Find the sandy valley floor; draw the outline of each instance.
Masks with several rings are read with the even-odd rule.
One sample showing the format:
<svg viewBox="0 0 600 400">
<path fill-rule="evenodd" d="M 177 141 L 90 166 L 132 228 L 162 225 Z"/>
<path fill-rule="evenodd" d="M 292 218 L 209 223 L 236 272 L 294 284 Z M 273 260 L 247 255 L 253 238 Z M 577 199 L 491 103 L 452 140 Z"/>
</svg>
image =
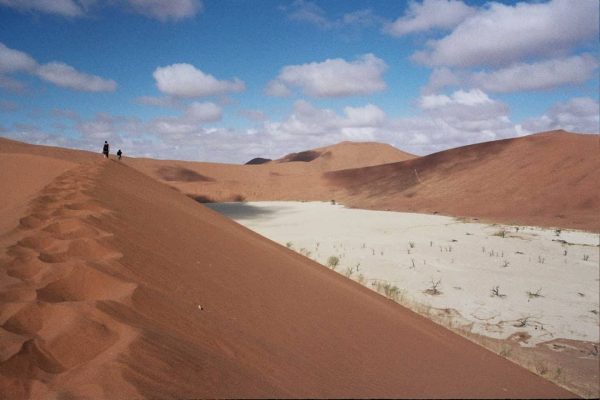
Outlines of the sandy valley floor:
<svg viewBox="0 0 600 400">
<path fill-rule="evenodd" d="M 536 227 L 499 225 L 460 220 L 447 216 L 351 209 L 322 202 L 250 202 L 210 204 L 211 208 L 223 213 L 245 226 L 330 268 L 338 260 L 335 270 L 410 307 L 421 310 L 425 307 L 446 310 L 451 315 L 452 325 L 486 337 L 517 340 L 521 346 L 529 347 L 559 339 L 599 343 L 599 234 L 578 231 L 545 229 Z"/>
</svg>

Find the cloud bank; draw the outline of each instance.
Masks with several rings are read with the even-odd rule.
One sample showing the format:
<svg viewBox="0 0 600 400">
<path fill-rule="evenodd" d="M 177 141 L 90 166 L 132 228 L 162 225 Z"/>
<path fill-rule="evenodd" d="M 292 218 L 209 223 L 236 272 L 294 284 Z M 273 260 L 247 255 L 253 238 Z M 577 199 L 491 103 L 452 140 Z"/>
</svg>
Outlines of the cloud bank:
<svg viewBox="0 0 600 400">
<path fill-rule="evenodd" d="M 24 72 L 36 76 L 41 79 L 58 86 L 79 91 L 96 92 L 108 92 L 115 91 L 117 87 L 117 83 L 113 80 L 107 79 L 94 75 L 81 72 L 77 70 L 73 67 L 64 63 L 55 61 L 40 65 L 29 55 L 21 51 L 9 48 L 0 42 L 0 87 L 3 87 L 2 82 L 6 82 L 4 87 L 8 89 L 20 89 L 23 85 L 18 81 L 6 75 L 12 73 Z"/>
<path fill-rule="evenodd" d="M 596 1 L 580 0 L 575 7 L 571 0 L 554 0 L 547 3 L 517 3 L 514 7 L 498 3 L 491 3 L 474 15 L 466 19 L 449 34 L 441 39 L 428 42 L 427 49 L 413 53 L 412 60 L 430 66 L 438 66 L 442 65 L 460 67 L 487 66 L 504 66 L 533 57 L 561 55 L 581 43 L 598 37 L 599 30 L 598 5 Z"/>
<path fill-rule="evenodd" d="M 240 92 L 245 90 L 245 83 L 236 77 L 232 81 L 222 80 L 218 80 L 214 76 L 207 74 L 190 64 L 184 63 L 180 63 L 162 67 L 157 67 L 153 74 L 157 87 L 161 92 L 171 96 L 184 98 L 201 97 L 217 95 L 233 92 Z"/>
<path fill-rule="evenodd" d="M 36 12 L 71 18 L 82 17 L 90 15 L 92 9 L 100 7 L 116 6 L 122 9 L 130 11 L 144 16 L 164 22 L 169 21 L 177 21 L 193 17 L 202 11 L 203 5 L 202 0 L 118 0 L 109 2 L 105 1 L 91 0 L 0 0 L 0 6 L 9 7 L 18 11 L 25 12 Z"/>
<path fill-rule="evenodd" d="M 412 0 L 408 5 L 408 9 L 405 15 L 388 24 L 384 28 L 384 32 L 396 37 L 436 29 L 450 29 L 455 27 L 467 18 L 476 12 L 474 8 L 468 6 L 459 0 L 425 0 L 421 3 Z"/>
<path fill-rule="evenodd" d="M 315 62 L 306 64 L 285 66 L 274 80 L 269 83 L 266 89 L 266 93 L 273 96 L 284 96 L 292 94 L 292 88 L 298 88 L 305 94 L 316 97 L 341 97 L 371 94 L 385 90 L 387 86 L 383 78 L 383 74 L 387 68 L 386 62 L 372 54 L 366 54 L 353 61 L 349 62 L 340 58 L 326 60 L 322 62 Z"/>
</svg>

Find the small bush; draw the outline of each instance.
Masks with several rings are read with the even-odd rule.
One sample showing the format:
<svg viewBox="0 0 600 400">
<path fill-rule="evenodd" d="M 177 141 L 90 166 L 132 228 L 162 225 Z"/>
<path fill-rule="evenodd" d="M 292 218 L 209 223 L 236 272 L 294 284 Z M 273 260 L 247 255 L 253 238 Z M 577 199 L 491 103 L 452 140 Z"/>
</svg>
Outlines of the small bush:
<svg viewBox="0 0 600 400">
<path fill-rule="evenodd" d="M 491 293 L 491 297 L 497 297 L 502 298 L 506 297 L 506 295 L 499 292 L 499 286 L 496 286 L 492 288 Z"/>
<path fill-rule="evenodd" d="M 434 281 L 432 278 L 430 288 L 427 289 L 423 292 L 430 295 L 439 295 L 442 293 L 438 288 L 441 283 L 441 280 Z"/>
<path fill-rule="evenodd" d="M 330 268 L 335 270 L 335 269 L 338 265 L 340 261 L 338 257 L 334 256 L 330 256 L 327 261 L 327 266 Z"/>
<path fill-rule="evenodd" d="M 527 291 L 527 296 L 528 294 L 529 299 L 543 297 L 545 297 L 540 293 L 542 289 L 541 288 L 536 291 L 537 292 Z"/>
<path fill-rule="evenodd" d="M 310 251 L 305 248 L 301 248 L 298 252 L 306 257 L 310 257 L 312 253 L 310 252 L 312 251 Z"/>
<path fill-rule="evenodd" d="M 397 301 L 398 299 L 399 291 L 400 291 L 398 287 L 389 283 L 385 283 L 383 287 L 386 297 L 392 300 Z"/>
</svg>

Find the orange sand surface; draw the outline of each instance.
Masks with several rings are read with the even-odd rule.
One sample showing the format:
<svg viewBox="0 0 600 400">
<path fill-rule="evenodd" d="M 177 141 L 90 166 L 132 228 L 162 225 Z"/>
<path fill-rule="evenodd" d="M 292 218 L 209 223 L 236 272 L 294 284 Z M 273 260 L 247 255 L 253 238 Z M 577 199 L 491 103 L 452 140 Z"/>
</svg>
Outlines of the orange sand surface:
<svg viewBox="0 0 600 400">
<path fill-rule="evenodd" d="M 105 160 L 98 154 L 35 146 L 0 140 L 0 183 L 3 193 L 0 249 L 0 398 L 68 398 L 318 397 L 471 398 L 573 397 L 574 395 L 369 290 L 234 223 L 166 185 L 131 168 L 132 160 Z"/>
</svg>

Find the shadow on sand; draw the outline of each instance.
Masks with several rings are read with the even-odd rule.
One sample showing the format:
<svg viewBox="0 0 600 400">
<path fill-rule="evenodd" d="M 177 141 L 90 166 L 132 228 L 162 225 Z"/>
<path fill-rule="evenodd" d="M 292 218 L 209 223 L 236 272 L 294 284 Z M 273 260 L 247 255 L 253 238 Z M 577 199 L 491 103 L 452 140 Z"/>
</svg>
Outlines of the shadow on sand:
<svg viewBox="0 0 600 400">
<path fill-rule="evenodd" d="M 234 203 L 206 203 L 205 206 L 232 219 L 249 219 L 269 217 L 279 211 L 280 207 L 271 207 L 267 208 L 254 206 L 243 202 L 236 202 Z"/>
</svg>

